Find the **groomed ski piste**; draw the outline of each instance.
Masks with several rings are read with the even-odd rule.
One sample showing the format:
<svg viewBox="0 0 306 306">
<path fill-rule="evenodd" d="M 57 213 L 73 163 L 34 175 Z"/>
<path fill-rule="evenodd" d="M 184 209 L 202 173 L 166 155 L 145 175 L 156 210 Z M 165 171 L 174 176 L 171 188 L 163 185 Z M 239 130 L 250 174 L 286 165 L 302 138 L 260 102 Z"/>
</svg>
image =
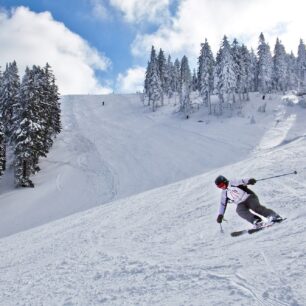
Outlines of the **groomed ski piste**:
<svg viewBox="0 0 306 306">
<path fill-rule="evenodd" d="M 47 158 L 40 161 L 41 171 L 33 178 L 35 189 L 14 189 L 11 168 L 0 180 L 0 305 L 209 305 L 306 305 L 306 221 L 306 110 L 297 105 L 287 106 L 282 96 L 276 94 L 266 99 L 267 108 L 265 113 L 257 112 L 258 107 L 264 103 L 260 95 L 254 93 L 238 115 L 217 117 L 205 115 L 202 109 L 186 120 L 167 105 L 153 113 L 141 104 L 139 95 L 77 96 L 63 96 L 62 101 L 63 130 Z M 232 231 L 247 228 L 249 224 L 236 215 L 234 206 L 229 205 L 225 217 L 228 221 L 222 223 L 224 233 L 216 222 L 220 193 L 214 185 L 215 176 L 222 174 L 230 178 L 249 177 L 262 178 L 295 170 L 299 173 L 256 183 L 252 188 L 258 195 L 262 203 L 287 218 L 286 222 L 257 233 L 234 238 L 229 235 Z"/>
</svg>

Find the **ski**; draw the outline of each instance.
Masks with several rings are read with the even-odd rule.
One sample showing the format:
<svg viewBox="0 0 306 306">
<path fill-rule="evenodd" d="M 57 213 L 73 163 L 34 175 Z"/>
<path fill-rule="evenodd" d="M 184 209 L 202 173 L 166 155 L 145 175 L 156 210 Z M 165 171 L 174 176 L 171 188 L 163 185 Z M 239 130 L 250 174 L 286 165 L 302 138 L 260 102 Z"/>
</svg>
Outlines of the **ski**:
<svg viewBox="0 0 306 306">
<path fill-rule="evenodd" d="M 248 234 L 252 234 L 260 231 L 264 229 L 272 226 L 277 223 L 280 223 L 286 220 L 288 218 L 284 218 L 280 221 L 276 222 L 269 222 L 264 224 L 260 227 L 258 228 L 248 229 L 237 231 L 232 232 L 231 235 L 233 237 L 242 236 L 240 235 Z"/>
</svg>

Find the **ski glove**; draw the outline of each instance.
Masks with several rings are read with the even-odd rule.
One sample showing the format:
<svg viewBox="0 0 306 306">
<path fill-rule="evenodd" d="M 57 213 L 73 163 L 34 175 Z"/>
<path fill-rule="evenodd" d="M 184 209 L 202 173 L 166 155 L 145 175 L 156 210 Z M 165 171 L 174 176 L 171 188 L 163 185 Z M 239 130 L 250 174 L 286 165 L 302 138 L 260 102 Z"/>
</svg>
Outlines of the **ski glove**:
<svg viewBox="0 0 306 306">
<path fill-rule="evenodd" d="M 252 178 L 250 180 L 249 178 L 248 184 L 253 185 L 256 183 L 256 179 Z"/>
<path fill-rule="evenodd" d="M 224 216 L 220 214 L 219 216 L 218 214 L 217 221 L 218 223 L 222 223 L 223 217 Z"/>
</svg>

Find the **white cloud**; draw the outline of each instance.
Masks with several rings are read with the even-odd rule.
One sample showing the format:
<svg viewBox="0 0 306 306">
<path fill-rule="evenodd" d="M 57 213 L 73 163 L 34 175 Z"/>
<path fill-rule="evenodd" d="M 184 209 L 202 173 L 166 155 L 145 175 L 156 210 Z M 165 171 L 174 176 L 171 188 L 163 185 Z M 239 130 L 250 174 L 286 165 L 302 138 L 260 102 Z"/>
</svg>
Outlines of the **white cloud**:
<svg viewBox="0 0 306 306">
<path fill-rule="evenodd" d="M 49 12 L 39 13 L 35 13 L 24 7 L 18 7 L 9 14 L 6 12 L 0 12 L 0 39 L 1 43 L 0 54 L 0 65 L 4 66 L 6 62 L 16 61 L 22 75 L 26 66 L 39 65 L 44 66 L 47 61 L 50 64 L 55 74 L 59 88 L 61 94 L 100 93 L 107 93 L 113 91 L 109 88 L 102 87 L 97 80 L 95 76 L 94 69 L 105 70 L 109 67 L 110 63 L 109 59 L 90 46 L 85 40 L 65 27 L 62 23 L 55 21 Z"/>
<path fill-rule="evenodd" d="M 273 50 L 277 35 L 282 40 L 288 52 L 292 50 L 296 53 L 300 37 L 305 39 L 306 18 L 305 20 L 306 2 L 303 0 L 247 0 L 181 0 L 176 15 L 171 18 L 171 24 L 162 24 L 156 32 L 152 34 L 139 34 L 134 41 L 132 45 L 132 53 L 136 56 L 148 57 L 151 45 L 155 45 L 156 49 L 161 48 L 175 56 L 181 56 L 185 54 L 196 59 L 200 51 L 200 44 L 207 38 L 215 54 L 219 48 L 221 40 L 224 34 L 231 38 L 236 37 L 240 42 L 245 44 L 250 47 L 257 48 L 259 34 L 263 32 Z"/>
<path fill-rule="evenodd" d="M 138 23 L 143 21 L 156 22 L 163 20 L 168 17 L 168 8 L 170 0 L 123 0 L 125 1 L 119 0 L 110 0 L 110 4 L 117 9 L 119 9 L 124 15 L 126 21 L 133 23 Z"/>
<path fill-rule="evenodd" d="M 144 81 L 145 75 L 145 71 L 146 69 L 142 67 L 135 67 L 129 69 L 123 74 L 119 74 L 118 79 L 117 77 L 118 89 L 119 91 L 125 93 L 134 93 L 138 91 L 142 92 L 143 88 Z"/>
<path fill-rule="evenodd" d="M 111 19 L 111 15 L 109 11 L 107 9 L 103 3 L 103 1 L 99 0 L 91 0 L 90 2 L 92 6 L 92 14 L 94 17 L 103 21 Z"/>
</svg>

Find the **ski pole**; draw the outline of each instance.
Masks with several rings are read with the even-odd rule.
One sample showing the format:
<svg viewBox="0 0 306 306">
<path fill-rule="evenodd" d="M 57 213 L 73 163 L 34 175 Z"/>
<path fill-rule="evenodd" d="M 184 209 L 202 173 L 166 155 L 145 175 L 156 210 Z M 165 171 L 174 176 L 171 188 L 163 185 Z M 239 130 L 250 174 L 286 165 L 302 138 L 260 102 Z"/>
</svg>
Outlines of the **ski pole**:
<svg viewBox="0 0 306 306">
<path fill-rule="evenodd" d="M 261 181 L 270 179 L 280 177 L 289 175 L 293 174 L 297 174 L 297 171 L 295 171 L 288 173 L 274 176 L 258 179 L 255 180 L 257 181 Z"/>
<path fill-rule="evenodd" d="M 224 233 L 224 232 L 223 228 L 220 222 L 220 232 L 223 233 Z"/>
</svg>

